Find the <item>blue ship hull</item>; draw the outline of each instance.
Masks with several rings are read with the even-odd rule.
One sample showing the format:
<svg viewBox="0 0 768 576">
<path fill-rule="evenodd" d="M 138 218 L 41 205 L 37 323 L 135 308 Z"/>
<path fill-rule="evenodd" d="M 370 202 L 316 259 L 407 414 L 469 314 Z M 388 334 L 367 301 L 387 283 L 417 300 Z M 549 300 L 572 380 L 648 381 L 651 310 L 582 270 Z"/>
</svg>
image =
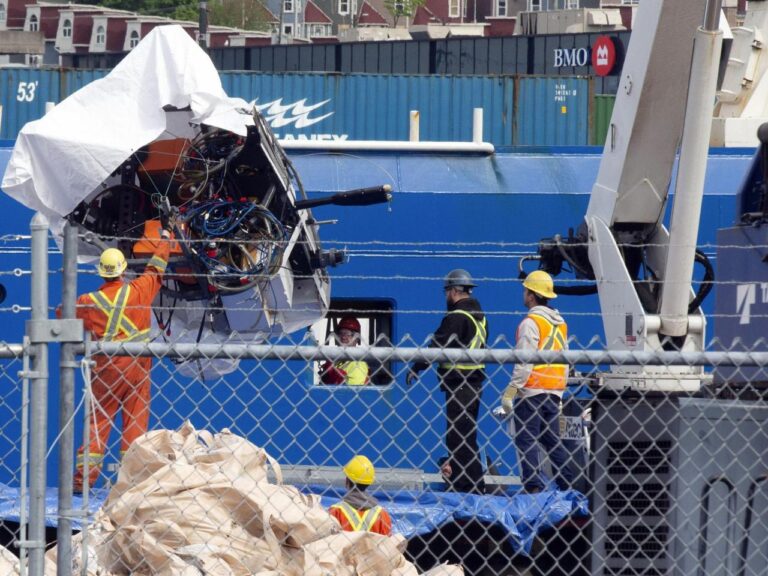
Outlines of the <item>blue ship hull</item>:
<svg viewBox="0 0 768 576">
<path fill-rule="evenodd" d="M 362 153 L 338 155 L 290 152 L 310 197 L 371 185 L 392 183 L 394 198 L 390 209 L 380 206 L 362 208 L 328 207 L 313 210 L 316 220 L 338 219 L 340 223 L 320 226 L 324 248 L 347 248 L 351 261 L 331 271 L 333 299 L 387 301 L 393 307 L 392 342 L 422 343 L 437 326 L 445 306 L 441 278 L 450 268 L 467 268 L 480 282 L 476 294 L 489 316 L 490 340 L 500 346 L 513 346 L 515 329 L 523 314 L 517 265 L 520 256 L 534 254 L 538 240 L 577 226 L 583 218 L 600 162 L 600 148 L 521 153 L 505 151 L 494 156 Z M 299 361 L 289 363 L 242 361 L 239 371 L 210 383 L 178 376 L 170 362 L 155 362 L 151 427 L 175 428 L 188 418 L 196 427 L 214 430 L 228 428 L 263 446 L 283 463 L 339 466 L 358 451 L 376 455 L 377 466 L 436 470 L 437 459 L 443 454 L 443 399 L 432 371 L 424 376 L 420 385 L 407 389 L 400 373 L 392 385 L 357 389 L 313 386 L 313 365 Z M 699 243 L 714 261 L 717 230 L 732 225 L 736 214 L 735 200 L 739 185 L 751 162 L 752 150 L 713 151 L 709 161 Z M 501 474 L 516 474 L 516 457 L 509 438 L 490 414 L 507 382 L 510 368 L 490 367 L 480 417 L 480 441 L 501 465 Z M 570 332 L 585 347 L 594 337 L 603 338 L 597 296 L 559 298 L 557 304 L 569 322 Z M 2 276 L 9 295 L 3 305 L 1 342 L 21 342 L 28 311 L 11 312 L 11 306 L 28 307 L 29 277 Z M 32 213 L 5 195 L 0 195 L 3 237 L 28 234 Z M 0 410 L 5 438 L 20 438 L 20 389 L 5 395 Z M 56 366 L 51 366 L 50 403 L 50 442 L 56 437 L 58 403 Z M 30 270 L 28 251 L 5 250 L 3 270 Z M 50 275 L 51 307 L 59 304 L 61 286 L 59 273 Z M 99 279 L 82 274 L 77 292 L 94 289 Z M 4 463 L 4 474 L 19 468 L 16 451 Z M 0 167 L 6 165 L 11 149 L 0 149 Z M 52 253 L 51 270 L 60 268 L 60 255 Z M 18 477 L 0 476 L 0 482 L 18 485 Z M 714 297 L 704 303 L 705 313 L 714 311 Z M 48 475 L 55 479 L 55 458 L 50 459 Z M 5 241 L 8 250 L 28 244 Z M 22 367 L 16 362 L 7 369 L 14 374 Z M 82 437 L 82 419 L 78 417 L 77 438 Z"/>
</svg>

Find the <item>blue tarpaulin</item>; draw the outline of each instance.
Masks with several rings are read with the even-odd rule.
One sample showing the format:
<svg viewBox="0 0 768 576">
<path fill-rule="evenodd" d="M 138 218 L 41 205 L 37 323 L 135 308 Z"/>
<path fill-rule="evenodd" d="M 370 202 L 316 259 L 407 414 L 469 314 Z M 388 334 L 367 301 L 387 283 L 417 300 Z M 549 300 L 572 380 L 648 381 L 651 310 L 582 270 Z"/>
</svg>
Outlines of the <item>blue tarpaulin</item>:
<svg viewBox="0 0 768 576">
<path fill-rule="evenodd" d="M 20 521 L 21 501 L 20 489 L 0 483 L 0 520 L 17 523 Z M 58 523 L 58 488 L 46 488 L 45 503 L 46 527 L 56 527 Z M 108 489 L 95 489 L 90 492 L 88 499 L 88 514 L 91 519 L 102 505 L 108 494 Z M 83 496 L 73 496 L 73 510 L 83 510 Z M 81 526 L 81 520 L 73 517 L 72 522 L 73 529 L 79 530 Z M 29 491 L 25 496 L 29 501 Z"/>
<path fill-rule="evenodd" d="M 570 516 L 585 516 L 589 513 L 588 502 L 585 496 L 573 490 L 563 491 L 550 490 L 535 494 L 518 493 L 507 496 L 475 495 L 451 492 L 425 491 L 376 491 L 370 492 L 390 514 L 393 522 L 393 531 L 409 538 L 430 533 L 447 522 L 456 521 L 460 522 L 473 520 L 502 528 L 507 534 L 507 540 L 515 552 L 529 554 L 535 535 Z M 321 504 L 326 508 L 341 499 L 345 490 L 323 486 L 308 486 L 302 488 L 303 492 L 321 494 Z"/>
<path fill-rule="evenodd" d="M 377 491 L 371 492 L 389 512 L 393 521 L 393 531 L 408 538 L 427 534 L 451 521 L 462 522 L 472 520 L 502 528 L 507 534 L 509 543 L 516 553 L 529 553 L 536 534 L 570 516 L 583 516 L 588 514 L 587 499 L 577 491 L 548 491 L 533 495 L 519 494 L 507 496 L 473 495 L 448 492 L 426 491 Z M 8 522 L 20 522 L 20 488 L 0 484 L 0 518 Z M 320 494 L 322 505 L 326 508 L 338 501 L 343 495 L 343 489 L 324 486 L 301 486 L 302 492 Z M 45 502 L 46 526 L 57 527 L 58 515 L 58 496 L 56 488 L 47 488 Z M 88 500 L 88 511 L 91 518 L 102 505 L 108 493 L 106 489 L 91 490 Z M 77 510 L 83 507 L 83 497 L 73 496 L 73 508 Z M 81 525 L 81 520 L 73 519 L 73 528 L 77 530 Z"/>
<path fill-rule="evenodd" d="M 569 516 L 584 516 L 588 514 L 588 504 L 586 498 L 575 490 L 563 491 L 547 491 L 532 495 L 520 494 L 509 496 L 474 495 L 449 492 L 423 491 L 373 491 L 372 493 L 389 512 L 393 522 L 393 531 L 408 538 L 428 534 L 447 522 L 475 520 L 487 525 L 493 525 L 503 528 L 514 551 L 528 554 L 537 533 L 558 523 Z M 0 517 L 3 521 L 20 522 L 20 489 L 0 484 Z M 304 486 L 301 491 L 320 495 L 322 505 L 327 508 L 339 501 L 344 493 L 344 489 L 322 486 Z M 58 493 L 56 488 L 47 488 L 45 502 L 46 526 L 56 527 L 58 519 Z M 88 498 L 88 511 L 91 519 L 109 494 L 107 489 L 93 489 Z M 73 509 L 78 510 L 83 508 L 83 497 L 75 495 L 73 499 Z M 73 529 L 80 530 L 81 520 L 72 519 Z"/>
</svg>

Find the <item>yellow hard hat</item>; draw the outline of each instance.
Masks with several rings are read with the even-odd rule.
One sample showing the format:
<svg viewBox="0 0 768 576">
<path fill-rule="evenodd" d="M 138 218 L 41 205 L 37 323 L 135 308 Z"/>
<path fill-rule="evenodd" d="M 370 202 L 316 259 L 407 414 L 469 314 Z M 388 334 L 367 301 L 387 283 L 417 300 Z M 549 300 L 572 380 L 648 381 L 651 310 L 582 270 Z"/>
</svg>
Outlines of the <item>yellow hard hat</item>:
<svg viewBox="0 0 768 576">
<path fill-rule="evenodd" d="M 366 456 L 360 455 L 356 455 L 344 466 L 343 471 L 349 480 L 356 484 L 365 485 L 371 485 L 375 480 L 375 471 L 372 463 Z"/>
<path fill-rule="evenodd" d="M 122 252 L 115 248 L 107 248 L 101 255 L 97 268 L 99 276 L 103 278 L 116 278 L 122 275 L 127 267 L 127 262 Z"/>
<path fill-rule="evenodd" d="M 552 277 L 547 272 L 540 270 L 536 270 L 527 275 L 522 285 L 529 290 L 545 298 L 551 299 L 557 297 L 554 290 Z"/>
</svg>

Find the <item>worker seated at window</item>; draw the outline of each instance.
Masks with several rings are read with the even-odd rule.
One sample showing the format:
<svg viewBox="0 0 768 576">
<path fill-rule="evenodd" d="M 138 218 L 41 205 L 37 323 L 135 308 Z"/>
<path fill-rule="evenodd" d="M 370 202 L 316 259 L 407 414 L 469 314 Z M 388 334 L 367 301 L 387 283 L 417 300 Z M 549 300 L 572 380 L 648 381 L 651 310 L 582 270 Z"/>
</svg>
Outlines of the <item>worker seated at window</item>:
<svg viewBox="0 0 768 576">
<path fill-rule="evenodd" d="M 320 370 L 320 379 L 323 384 L 329 384 L 333 385 L 346 384 L 354 386 L 369 384 L 369 366 L 365 361 L 347 360 L 339 360 L 334 363 L 327 361 L 322 364 Z M 361 327 L 359 321 L 353 316 L 344 316 L 340 321 L 336 329 L 335 334 L 337 343 L 342 346 L 355 346 L 359 344 L 361 339 Z"/>
<path fill-rule="evenodd" d="M 329 512 L 339 523 L 344 531 L 366 531 L 386 535 L 391 535 L 392 521 L 390 515 L 379 504 L 376 498 L 365 491 L 375 480 L 375 470 L 371 462 L 366 456 L 356 455 L 344 466 L 343 470 L 346 477 L 345 484 L 347 491 L 340 502 L 331 506 Z"/>
</svg>

